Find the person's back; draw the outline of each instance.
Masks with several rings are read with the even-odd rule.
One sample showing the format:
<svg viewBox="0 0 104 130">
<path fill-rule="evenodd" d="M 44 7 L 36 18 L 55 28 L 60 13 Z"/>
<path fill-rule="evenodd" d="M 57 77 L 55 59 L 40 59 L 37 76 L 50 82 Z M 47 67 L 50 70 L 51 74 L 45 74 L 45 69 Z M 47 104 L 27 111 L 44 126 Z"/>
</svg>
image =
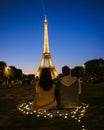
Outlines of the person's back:
<svg viewBox="0 0 104 130">
<path fill-rule="evenodd" d="M 63 76 L 60 82 L 59 84 L 58 82 L 60 94 L 59 97 L 60 95 L 59 101 L 60 99 L 59 103 L 61 108 L 74 108 L 78 106 L 79 102 L 79 82 L 77 78 L 75 77 L 70 76 L 70 68 L 66 66 L 65 65 L 62 69 Z"/>
<path fill-rule="evenodd" d="M 77 107 L 79 103 L 79 97 L 78 90 L 79 92 L 78 79 L 77 81 L 76 77 L 66 76 L 64 77 L 63 77 L 60 83 L 60 95 L 61 107 L 64 108 L 70 108 Z"/>
<path fill-rule="evenodd" d="M 56 86 L 57 85 L 53 82 L 50 71 L 48 68 L 44 68 L 41 73 L 39 81 L 37 81 L 36 86 L 36 95 L 35 99 L 32 104 L 33 109 L 35 110 L 44 109 L 49 110 L 47 109 L 52 109 L 56 107 L 56 101 L 54 95 L 55 90 Z"/>
<path fill-rule="evenodd" d="M 39 84 L 39 82 L 37 82 L 36 85 L 36 92 L 38 97 L 37 98 L 37 105 L 40 106 L 45 106 L 50 104 L 54 102 L 55 100 L 54 93 L 56 86 L 54 83 L 51 88 L 49 88 L 51 89 L 47 91 L 42 88 Z"/>
</svg>

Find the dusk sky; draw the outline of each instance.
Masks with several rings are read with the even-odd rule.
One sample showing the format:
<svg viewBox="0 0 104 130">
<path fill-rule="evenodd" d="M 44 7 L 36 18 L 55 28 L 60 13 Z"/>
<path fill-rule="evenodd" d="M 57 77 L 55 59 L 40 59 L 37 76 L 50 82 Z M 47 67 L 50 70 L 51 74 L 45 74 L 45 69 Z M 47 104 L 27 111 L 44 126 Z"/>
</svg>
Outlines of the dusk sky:
<svg viewBox="0 0 104 130">
<path fill-rule="evenodd" d="M 71 68 L 73 68 L 76 66 L 82 66 L 86 61 L 94 59 L 98 59 L 100 58 L 104 59 L 104 0 L 0 0 L 0 61 L 5 61 L 7 64 L 7 66 L 14 66 L 18 69 L 22 69 L 24 73 L 32 74 L 36 73 L 41 62 L 44 40 L 44 28 L 43 24 L 44 20 L 44 14 L 46 14 L 48 22 L 49 43 L 50 51 L 53 63 L 60 74 L 62 66 L 67 65 Z"/>
</svg>

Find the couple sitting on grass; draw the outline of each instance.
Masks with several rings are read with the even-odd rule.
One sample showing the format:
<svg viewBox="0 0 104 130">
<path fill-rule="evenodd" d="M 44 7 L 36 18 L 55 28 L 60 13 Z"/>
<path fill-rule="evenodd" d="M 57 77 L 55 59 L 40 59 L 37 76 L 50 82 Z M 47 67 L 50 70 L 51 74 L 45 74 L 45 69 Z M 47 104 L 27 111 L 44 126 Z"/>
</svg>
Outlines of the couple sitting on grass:
<svg viewBox="0 0 104 130">
<path fill-rule="evenodd" d="M 35 91 L 36 92 L 35 97 L 32 103 L 32 109 L 37 111 L 43 109 L 48 110 L 52 109 L 69 108 L 76 108 L 79 104 L 79 94 L 81 93 L 81 89 L 79 84 L 79 80 L 75 77 L 70 76 L 70 68 L 68 66 L 64 66 L 62 69 L 62 72 L 63 76 L 59 81 L 55 82 L 54 81 L 51 76 L 51 73 L 49 68 L 46 68 L 42 69 L 40 76 L 40 79 L 36 82 Z"/>
</svg>

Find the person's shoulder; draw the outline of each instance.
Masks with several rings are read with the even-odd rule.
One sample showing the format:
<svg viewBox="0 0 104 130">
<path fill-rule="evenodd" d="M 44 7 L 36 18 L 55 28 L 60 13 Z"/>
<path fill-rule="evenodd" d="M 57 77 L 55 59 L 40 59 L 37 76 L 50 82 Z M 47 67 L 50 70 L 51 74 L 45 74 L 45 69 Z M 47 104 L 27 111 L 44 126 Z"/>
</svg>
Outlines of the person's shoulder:
<svg viewBox="0 0 104 130">
<path fill-rule="evenodd" d="M 71 76 L 71 80 L 74 82 L 77 82 L 78 80 L 79 79 L 75 76 Z"/>
<path fill-rule="evenodd" d="M 77 77 L 75 76 L 71 76 L 71 77 L 73 80 L 77 80 Z"/>
</svg>

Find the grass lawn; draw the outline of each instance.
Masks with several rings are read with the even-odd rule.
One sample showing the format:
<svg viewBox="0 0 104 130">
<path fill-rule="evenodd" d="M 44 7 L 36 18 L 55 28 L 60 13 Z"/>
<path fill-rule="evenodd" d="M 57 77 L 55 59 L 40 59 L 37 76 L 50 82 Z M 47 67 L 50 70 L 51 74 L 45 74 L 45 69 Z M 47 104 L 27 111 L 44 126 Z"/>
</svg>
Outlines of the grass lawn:
<svg viewBox="0 0 104 130">
<path fill-rule="evenodd" d="M 82 125 L 83 123 L 86 129 L 87 127 L 87 130 L 103 130 L 104 128 L 104 83 L 94 84 L 88 84 L 83 83 L 82 86 L 82 93 L 80 97 L 81 100 L 86 103 L 90 105 L 89 106 L 85 115 L 82 119 L 80 123 L 73 119 L 64 119 L 60 118 L 44 119 L 41 117 L 38 118 L 33 115 L 25 115 L 21 113 L 21 112 L 17 110 L 18 105 L 25 102 L 32 101 L 32 100 L 34 97 L 34 87 L 30 86 L 22 86 L 10 87 L 6 86 L 4 87 L 0 86 L 0 130 L 43 130 L 82 130 Z"/>
</svg>

